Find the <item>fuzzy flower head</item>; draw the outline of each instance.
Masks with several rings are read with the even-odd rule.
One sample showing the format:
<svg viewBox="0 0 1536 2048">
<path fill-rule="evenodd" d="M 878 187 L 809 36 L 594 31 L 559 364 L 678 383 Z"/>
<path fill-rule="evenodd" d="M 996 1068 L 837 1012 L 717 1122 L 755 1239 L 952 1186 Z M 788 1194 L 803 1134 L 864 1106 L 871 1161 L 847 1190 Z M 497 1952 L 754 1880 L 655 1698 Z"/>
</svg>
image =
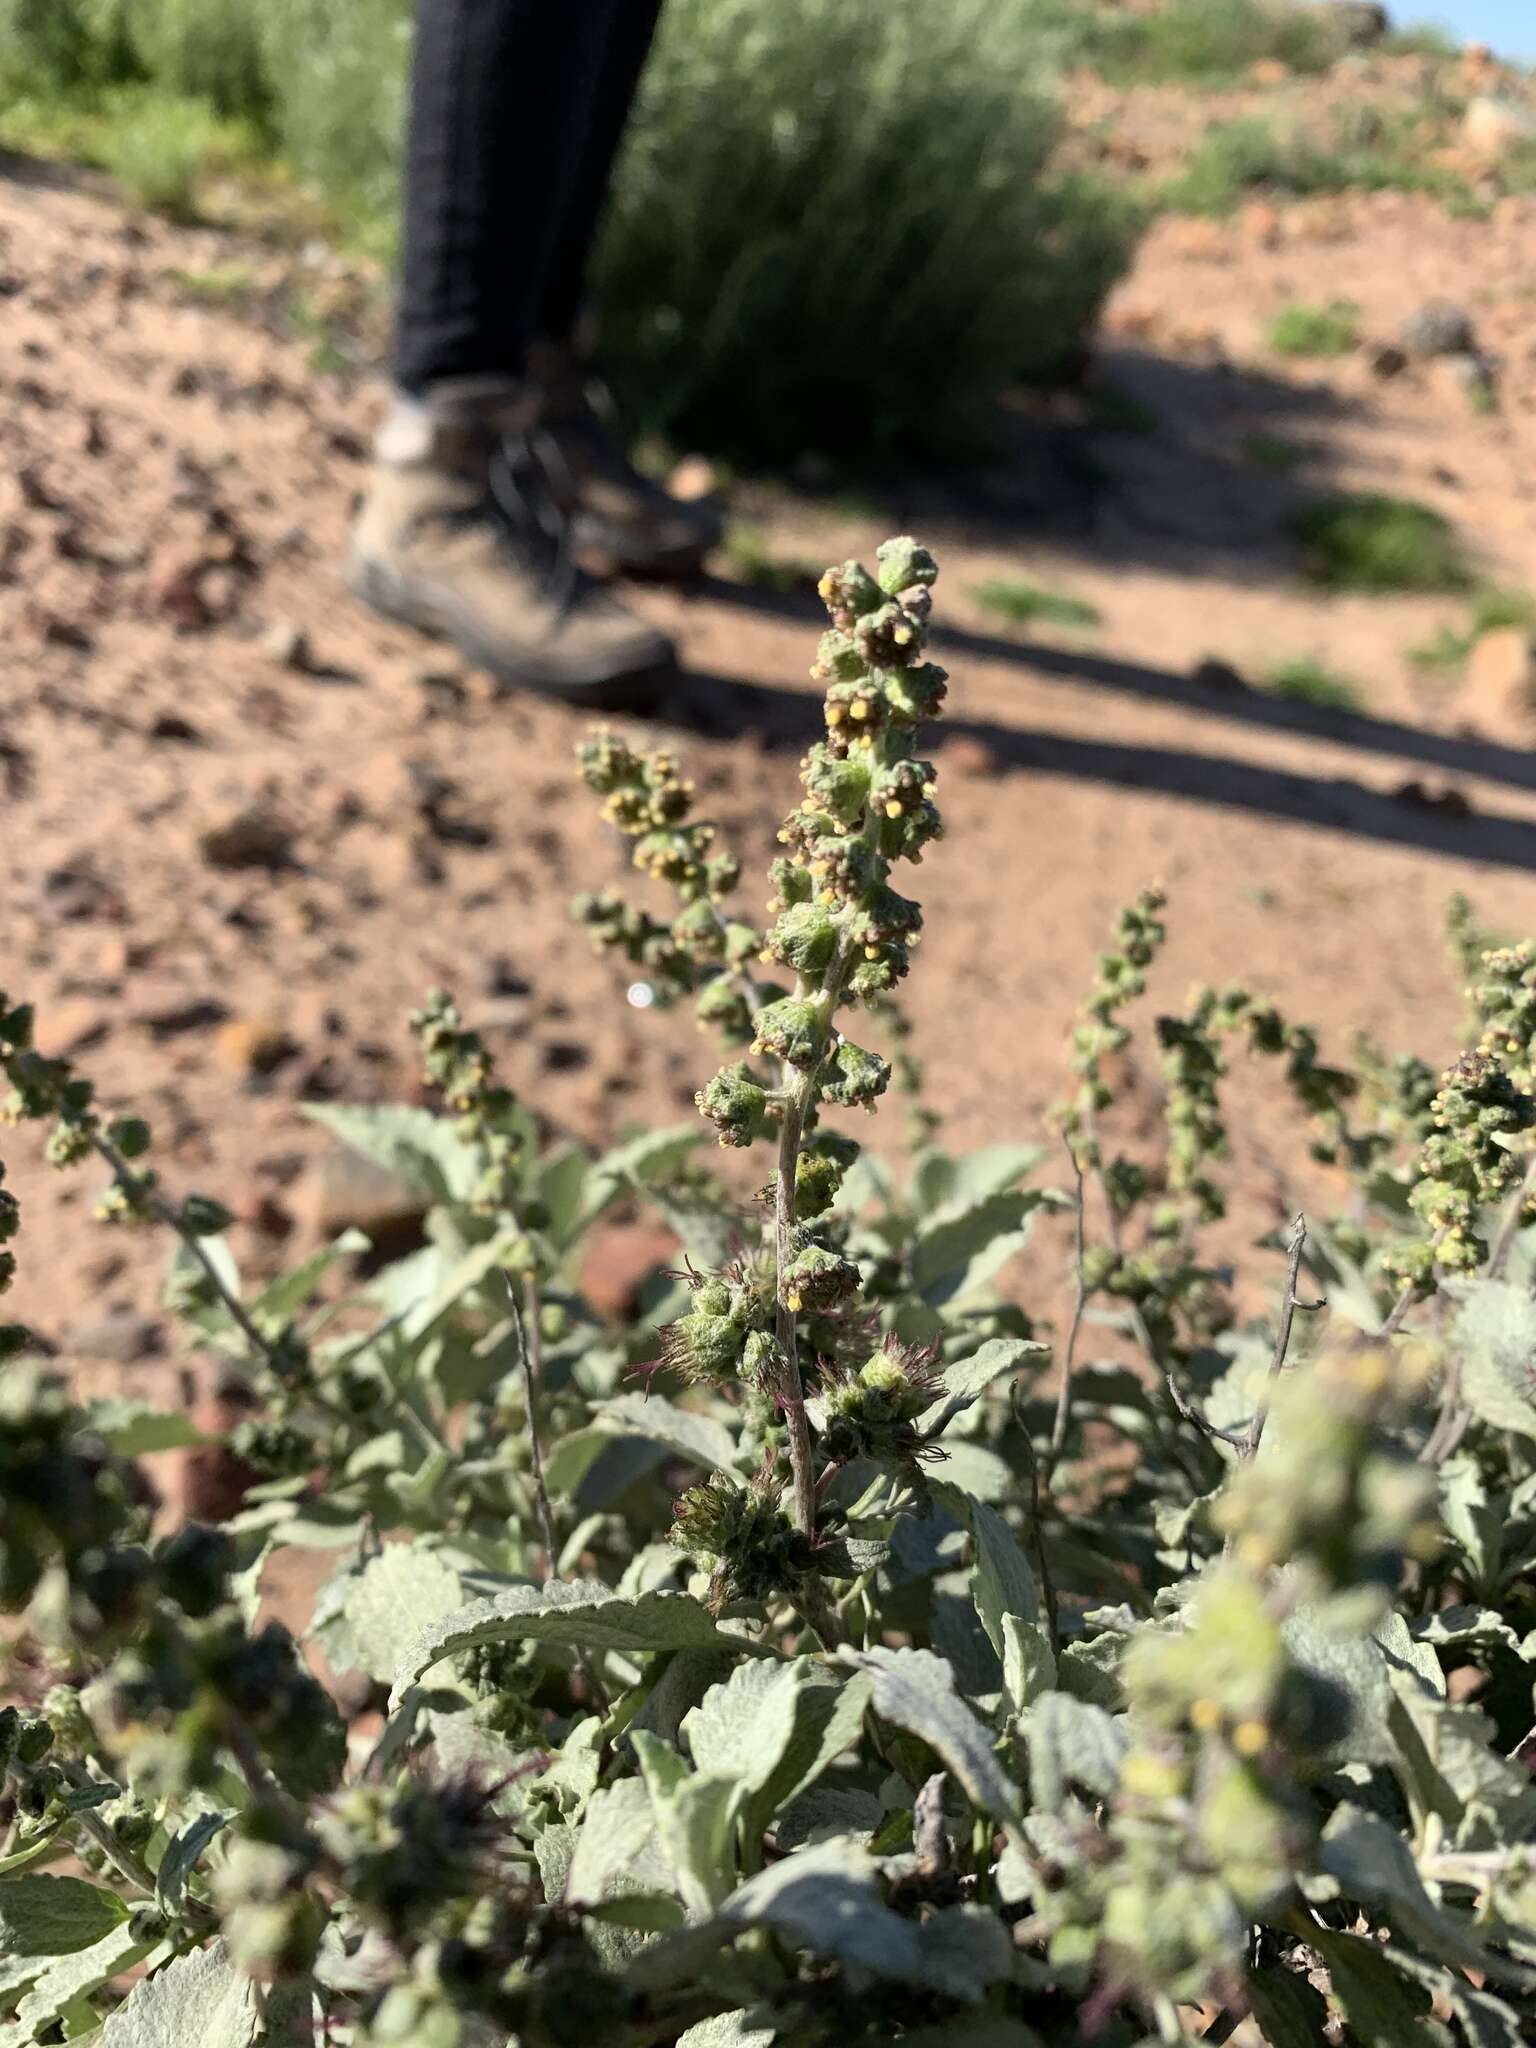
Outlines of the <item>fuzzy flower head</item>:
<svg viewBox="0 0 1536 2048">
<path fill-rule="evenodd" d="M 860 1458 L 909 1465 L 919 1459 L 943 1455 L 922 1444 L 916 1429 L 918 1419 L 940 1393 L 933 1352 L 888 1339 L 859 1367 L 839 1369 L 830 1379 L 823 1398 L 824 1418 L 822 1438 L 828 1457 L 840 1464 Z"/>
<path fill-rule="evenodd" d="M 719 1472 L 681 1496 L 675 1507 L 671 1541 L 712 1568 L 707 1604 L 717 1614 L 736 1601 L 760 1602 L 777 1595 L 794 1595 L 813 1562 L 811 1540 L 795 1528 L 784 1508 L 780 1483 L 766 1470 L 746 1486 Z"/>
</svg>

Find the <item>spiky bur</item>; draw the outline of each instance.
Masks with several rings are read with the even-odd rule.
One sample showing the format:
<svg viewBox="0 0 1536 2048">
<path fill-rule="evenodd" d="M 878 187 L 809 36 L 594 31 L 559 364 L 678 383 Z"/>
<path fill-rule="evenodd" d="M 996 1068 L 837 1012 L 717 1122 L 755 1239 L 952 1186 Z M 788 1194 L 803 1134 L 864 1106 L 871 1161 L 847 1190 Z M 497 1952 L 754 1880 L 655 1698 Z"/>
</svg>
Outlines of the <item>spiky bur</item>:
<svg viewBox="0 0 1536 2048">
<path fill-rule="evenodd" d="M 769 1470 L 745 1486 L 719 1473 L 684 1493 L 675 1504 L 672 1538 L 677 1545 L 706 1564 L 711 1572 L 706 1604 L 717 1614 L 736 1602 L 760 1604 L 777 1597 L 802 1599 L 815 1562 L 810 1538 L 792 1522 L 784 1508 L 782 1486 Z"/>
</svg>

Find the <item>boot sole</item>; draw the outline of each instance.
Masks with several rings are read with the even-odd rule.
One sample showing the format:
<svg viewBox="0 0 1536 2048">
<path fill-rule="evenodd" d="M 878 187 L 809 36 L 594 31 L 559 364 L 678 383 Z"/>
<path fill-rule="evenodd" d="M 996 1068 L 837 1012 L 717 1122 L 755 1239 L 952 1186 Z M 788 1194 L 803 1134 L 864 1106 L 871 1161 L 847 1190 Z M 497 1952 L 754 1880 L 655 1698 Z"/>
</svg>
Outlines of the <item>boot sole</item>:
<svg viewBox="0 0 1536 2048">
<path fill-rule="evenodd" d="M 378 615 L 452 642 L 474 665 L 487 671 L 499 682 L 593 710 L 653 710 L 663 690 L 678 674 L 675 655 L 669 652 L 645 667 L 618 671 L 600 669 L 584 675 L 542 668 L 535 662 L 511 662 L 482 636 L 472 619 L 449 594 L 399 576 L 377 560 L 353 554 L 344 565 L 343 577 L 352 595 Z"/>
</svg>

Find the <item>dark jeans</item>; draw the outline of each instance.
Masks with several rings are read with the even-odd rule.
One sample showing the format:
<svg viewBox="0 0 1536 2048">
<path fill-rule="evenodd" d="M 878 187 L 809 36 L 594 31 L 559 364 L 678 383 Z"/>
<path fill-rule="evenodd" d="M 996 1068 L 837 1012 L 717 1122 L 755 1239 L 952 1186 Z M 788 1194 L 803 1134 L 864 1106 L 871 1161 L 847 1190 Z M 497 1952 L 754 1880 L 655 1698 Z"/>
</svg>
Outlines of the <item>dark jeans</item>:
<svg viewBox="0 0 1536 2048">
<path fill-rule="evenodd" d="M 419 0 L 408 134 L 403 264 L 395 362 L 396 382 L 413 393 L 446 379 L 520 376 L 530 342 L 567 339 L 579 318 L 585 273 L 613 163 L 663 0 Z"/>
</svg>

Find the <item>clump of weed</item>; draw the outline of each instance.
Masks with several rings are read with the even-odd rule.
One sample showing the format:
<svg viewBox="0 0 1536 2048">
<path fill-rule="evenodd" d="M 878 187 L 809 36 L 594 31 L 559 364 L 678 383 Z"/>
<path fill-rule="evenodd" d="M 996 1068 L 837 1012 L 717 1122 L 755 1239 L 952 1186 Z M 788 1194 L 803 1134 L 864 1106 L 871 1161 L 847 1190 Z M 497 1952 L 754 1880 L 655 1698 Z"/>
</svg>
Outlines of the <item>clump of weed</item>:
<svg viewBox="0 0 1536 2048">
<path fill-rule="evenodd" d="M 1302 357 L 1322 357 L 1347 353 L 1357 346 L 1359 338 L 1359 307 L 1352 301 L 1339 299 L 1323 304 L 1291 303 L 1281 308 L 1268 325 L 1265 338 L 1269 347 L 1278 354 Z"/>
<path fill-rule="evenodd" d="M 1352 712 L 1361 709 L 1361 693 L 1354 682 L 1330 669 L 1318 658 L 1309 655 L 1289 658 L 1275 663 L 1265 674 L 1265 685 L 1272 694 L 1288 701 L 1307 704 L 1321 709 Z"/>
<path fill-rule="evenodd" d="M 1013 626 L 1050 625 L 1078 631 L 1090 631 L 1102 624 L 1102 614 L 1095 606 L 1077 597 L 1026 580 L 1013 578 L 992 578 L 972 588 L 971 594 L 978 604 Z"/>
<path fill-rule="evenodd" d="M 1246 438 L 1242 445 L 1243 459 L 1252 467 L 1272 475 L 1283 476 L 1291 474 L 1306 463 L 1310 452 L 1305 446 L 1284 437 L 1266 434 L 1256 434 Z"/>
<path fill-rule="evenodd" d="M 1449 522 L 1429 506 L 1383 494 L 1341 494 L 1304 505 L 1294 517 L 1293 530 L 1304 551 L 1306 572 L 1313 581 L 1338 590 L 1369 592 L 1418 591 L 1460 592 L 1472 587 L 1473 575 L 1464 552 Z"/>
</svg>

